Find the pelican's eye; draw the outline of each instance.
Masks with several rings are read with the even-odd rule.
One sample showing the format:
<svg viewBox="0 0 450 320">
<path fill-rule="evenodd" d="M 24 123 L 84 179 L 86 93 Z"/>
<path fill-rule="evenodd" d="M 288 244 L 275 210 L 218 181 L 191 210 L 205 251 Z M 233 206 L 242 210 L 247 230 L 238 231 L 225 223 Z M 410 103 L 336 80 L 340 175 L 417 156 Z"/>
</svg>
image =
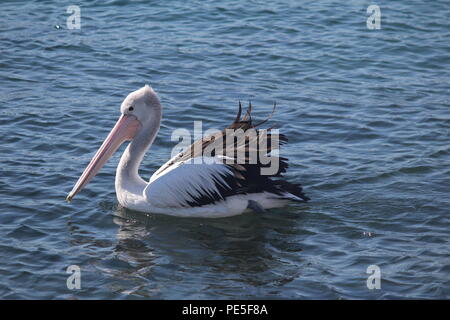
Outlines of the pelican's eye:
<svg viewBox="0 0 450 320">
<path fill-rule="evenodd" d="M 134 109 L 133 105 L 132 107 L 131 105 L 128 109 L 129 111 L 133 111 Z"/>
</svg>

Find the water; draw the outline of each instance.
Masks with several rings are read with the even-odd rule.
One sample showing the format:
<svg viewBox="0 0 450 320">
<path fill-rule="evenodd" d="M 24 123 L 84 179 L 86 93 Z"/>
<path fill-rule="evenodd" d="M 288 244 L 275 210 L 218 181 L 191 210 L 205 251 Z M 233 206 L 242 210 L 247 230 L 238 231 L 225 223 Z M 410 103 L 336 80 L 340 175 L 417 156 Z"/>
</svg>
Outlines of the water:
<svg viewBox="0 0 450 320">
<path fill-rule="evenodd" d="M 381 30 L 369 30 L 366 25 L 368 1 L 321 1 L 190 1 L 169 1 L 150 4 L 145 1 L 92 1 L 81 5 L 81 30 L 67 30 L 67 5 L 56 1 L 1 2 L 0 37 L 0 161 L 0 298 L 101 299 L 169 298 L 180 299 L 215 298 L 320 298 L 331 299 L 450 298 L 449 222 L 450 34 L 450 5 L 448 1 L 377 1 L 381 11 Z M 63 200 L 118 117 L 122 98 L 148 82 L 160 95 L 165 112 L 161 130 L 140 171 L 146 179 L 167 159 L 176 143 L 169 139 L 174 128 L 193 129 L 193 120 L 203 120 L 203 128 L 220 128 L 232 121 L 239 100 L 253 102 L 256 117 L 265 118 L 275 100 L 279 107 L 272 123 L 291 139 L 281 152 L 290 159 L 289 181 L 302 183 L 312 201 L 259 215 L 251 213 L 226 219 L 181 219 L 157 215 L 147 216 L 118 207 L 114 190 L 115 167 L 123 147 L 71 205 Z M 68 290 L 66 268 L 72 264 L 81 267 L 81 290 Z M 366 285 L 369 265 L 377 265 L 381 271 L 381 289 L 369 290 Z"/>
</svg>

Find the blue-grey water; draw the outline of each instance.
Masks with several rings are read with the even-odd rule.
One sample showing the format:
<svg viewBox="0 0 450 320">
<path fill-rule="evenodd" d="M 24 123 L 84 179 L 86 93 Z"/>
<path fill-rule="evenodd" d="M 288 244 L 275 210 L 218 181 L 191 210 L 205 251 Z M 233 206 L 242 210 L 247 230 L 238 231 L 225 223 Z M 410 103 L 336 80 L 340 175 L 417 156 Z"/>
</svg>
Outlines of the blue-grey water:
<svg viewBox="0 0 450 320">
<path fill-rule="evenodd" d="M 449 0 L 421 1 L 329 1 L 85 1 L 79 2 L 35 1 L 2 1 L 0 5 L 0 293 L 2 299 L 48 298 L 53 299 L 218 299 L 239 298 L 330 299 L 450 298 L 449 214 L 450 198 L 450 4 Z M 267 116 L 275 100 L 279 107 L 271 123 L 290 138 L 280 152 L 291 160 L 287 180 L 302 184 L 311 201 L 262 214 L 251 213 L 224 219 L 183 219 L 157 215 L 145 215 L 119 207 L 114 190 L 115 169 L 124 146 L 70 205 L 63 200 L 119 116 L 119 106 L 125 95 L 148 83 L 159 93 L 165 112 L 160 133 L 142 165 L 141 174 L 147 179 L 165 161 L 178 141 L 171 141 L 172 131 L 179 128 L 193 129 L 194 120 L 203 120 L 203 129 L 220 128 L 232 122 L 239 100 L 253 102 L 257 119 Z M 367 28 L 367 6 L 377 4 L 381 11 L 380 30 Z M 66 284 L 70 264 L 81 268 L 81 289 L 69 290 Z M 366 271 L 371 264 L 381 268 L 380 289 L 368 289 Z M 67 29 L 68 5 L 80 5 L 80 29 Z"/>
</svg>

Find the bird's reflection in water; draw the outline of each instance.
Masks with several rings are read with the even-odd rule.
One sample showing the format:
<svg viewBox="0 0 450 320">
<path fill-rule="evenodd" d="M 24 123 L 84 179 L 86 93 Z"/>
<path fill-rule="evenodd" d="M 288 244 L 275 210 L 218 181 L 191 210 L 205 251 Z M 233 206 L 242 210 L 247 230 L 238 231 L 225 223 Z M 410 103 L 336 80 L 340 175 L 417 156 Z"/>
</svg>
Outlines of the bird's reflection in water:
<svg viewBox="0 0 450 320">
<path fill-rule="evenodd" d="M 173 282 L 179 285 L 206 286 L 208 290 L 215 290 L 211 286 L 223 287 L 228 282 L 239 282 L 244 285 L 257 286 L 275 282 L 283 283 L 291 281 L 292 274 L 281 272 L 279 266 L 283 267 L 283 263 L 278 259 L 273 257 L 274 250 L 265 234 L 271 231 L 271 221 L 262 216 L 251 213 L 229 218 L 217 219 L 179 218 L 161 215 L 145 214 L 119 207 L 114 212 L 114 221 L 119 227 L 117 233 L 117 243 L 114 250 L 116 258 L 129 265 L 133 266 L 128 275 L 136 277 L 149 284 L 151 282 L 157 291 Z"/>
</svg>

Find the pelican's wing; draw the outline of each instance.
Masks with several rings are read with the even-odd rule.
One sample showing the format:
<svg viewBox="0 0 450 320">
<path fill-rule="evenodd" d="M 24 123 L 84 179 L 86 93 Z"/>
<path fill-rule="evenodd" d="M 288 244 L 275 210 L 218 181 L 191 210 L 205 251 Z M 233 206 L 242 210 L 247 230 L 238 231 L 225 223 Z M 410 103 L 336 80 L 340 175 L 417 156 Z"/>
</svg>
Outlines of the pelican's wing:
<svg viewBox="0 0 450 320">
<path fill-rule="evenodd" d="M 153 174 L 144 192 L 149 202 L 156 206 L 165 207 L 200 206 L 213 203 L 222 200 L 232 195 L 258 193 L 268 193 L 275 197 L 299 201 L 309 201 L 308 197 L 304 195 L 300 184 L 293 184 L 281 179 L 288 166 L 288 159 L 271 155 L 272 161 L 278 161 L 277 169 L 272 172 L 263 174 L 261 169 L 269 167 L 271 163 L 262 163 L 258 155 L 256 164 L 249 161 L 250 152 L 256 152 L 268 156 L 272 150 L 277 150 L 281 144 L 287 142 L 287 138 L 282 134 L 275 133 L 278 143 L 272 146 L 271 139 L 273 135 L 271 129 L 259 130 L 254 129 L 267 120 L 254 125 L 251 118 L 251 103 L 246 114 L 241 118 L 241 104 L 234 122 L 229 127 L 216 135 L 205 137 L 196 141 L 188 148 L 171 159 Z M 224 161 L 231 158 L 226 151 L 231 147 L 235 159 L 239 151 L 243 151 L 246 163 Z M 234 139 L 240 131 L 256 130 L 255 135 L 249 135 L 248 139 L 242 140 L 238 143 Z"/>
<path fill-rule="evenodd" d="M 220 150 L 223 152 L 217 153 L 217 152 L 212 156 L 225 156 L 227 148 L 225 143 L 229 141 L 227 138 L 227 129 L 237 130 L 241 129 L 245 131 L 253 129 L 269 120 L 272 116 L 275 110 L 276 104 L 274 104 L 274 108 L 271 115 L 266 119 L 256 124 L 253 125 L 251 115 L 252 107 L 249 103 L 249 107 L 245 115 L 241 119 L 242 109 L 241 103 L 240 102 L 238 112 L 233 122 L 224 130 L 213 135 L 207 136 L 197 140 L 183 151 L 177 154 L 163 165 L 154 173 L 150 179 L 151 182 L 167 171 L 177 167 L 180 163 L 196 157 L 203 157 L 205 149 L 209 148 L 211 149 Z M 251 141 L 247 141 L 239 146 L 236 145 L 234 139 L 230 139 L 234 145 L 234 149 L 245 148 L 248 152 L 248 145 Z M 279 135 L 280 144 L 287 141 L 286 137 L 283 135 Z M 270 139 L 270 129 L 267 129 L 267 139 Z M 267 146 L 266 152 L 270 154 L 271 146 Z M 223 142 L 224 144 L 221 149 L 216 147 Z M 259 137 L 255 136 L 256 140 Z"/>
<path fill-rule="evenodd" d="M 238 183 L 232 166 L 224 164 L 219 157 L 199 157 L 176 163 L 163 173 L 154 178 L 144 190 L 144 195 L 151 204 L 158 207 L 176 207 L 201 206 L 225 199 L 237 187 Z"/>
</svg>

